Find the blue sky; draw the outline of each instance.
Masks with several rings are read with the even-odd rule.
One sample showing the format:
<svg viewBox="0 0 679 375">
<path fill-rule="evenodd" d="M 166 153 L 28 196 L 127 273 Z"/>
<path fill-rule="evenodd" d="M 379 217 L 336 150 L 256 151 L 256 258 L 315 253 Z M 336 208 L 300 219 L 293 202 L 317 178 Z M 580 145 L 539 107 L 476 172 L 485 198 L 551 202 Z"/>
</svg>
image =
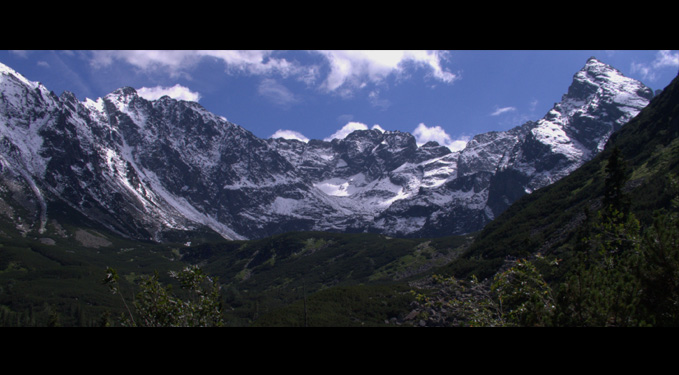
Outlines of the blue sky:
<svg viewBox="0 0 679 375">
<path fill-rule="evenodd" d="M 0 61 L 32 80 L 41 82 L 58 95 L 65 91 L 72 91 L 79 100 L 99 98 L 120 87 L 130 86 L 149 99 L 165 94 L 181 99 L 197 101 L 207 109 L 247 129 L 263 139 L 275 134 L 310 139 L 328 139 L 350 129 L 378 127 L 385 130 L 398 130 L 413 133 L 420 143 L 435 140 L 454 149 L 460 147 L 473 135 L 495 130 L 502 131 L 543 117 L 567 90 L 575 73 L 593 56 L 654 89 L 662 89 L 676 76 L 679 69 L 679 52 L 650 50 L 527 50 L 402 51 L 394 50 L 350 51 L 261 51 L 119 50 L 115 51 L 47 50 L 31 51 L 1 50 Z"/>
</svg>

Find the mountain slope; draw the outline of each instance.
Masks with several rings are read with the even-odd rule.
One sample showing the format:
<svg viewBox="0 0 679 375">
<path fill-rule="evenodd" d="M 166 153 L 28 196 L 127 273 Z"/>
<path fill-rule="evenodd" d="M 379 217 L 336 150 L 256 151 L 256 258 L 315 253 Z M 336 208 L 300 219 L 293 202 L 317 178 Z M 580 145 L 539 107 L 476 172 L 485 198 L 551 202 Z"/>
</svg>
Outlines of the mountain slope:
<svg viewBox="0 0 679 375">
<path fill-rule="evenodd" d="M 291 231 L 371 232 L 404 237 L 430 237 L 477 232 L 521 196 L 560 179 L 597 154 L 608 137 L 646 105 L 652 96 L 651 90 L 592 57 L 574 77 L 568 92 L 543 119 L 505 131 L 476 135 L 463 150 L 454 152 L 433 142 L 419 146 L 410 133 L 371 130 L 354 132 L 346 137 L 329 142 L 314 140 L 307 143 L 282 139 L 261 140 L 247 130 L 207 111 L 200 104 L 163 97 L 152 101 L 141 98 L 133 88 L 124 87 L 96 100 L 78 101 L 71 92 L 57 96 L 38 83 L 31 82 L 9 68 L 0 64 L 0 162 L 2 167 L 3 205 L 24 207 L 26 213 L 9 217 L 22 232 L 42 231 L 57 207 L 67 207 L 87 219 L 125 237 L 157 241 L 189 239 L 195 233 L 215 232 L 227 239 L 254 239 Z"/>
<path fill-rule="evenodd" d="M 270 141 L 296 168 L 333 199 L 335 205 L 355 212 L 351 222 L 326 220 L 329 224 L 321 228 L 349 231 L 366 231 L 413 237 L 463 234 L 479 230 L 523 195 L 560 179 L 600 152 L 608 137 L 642 109 L 653 96 L 651 90 L 639 82 L 625 77 L 617 70 L 591 57 L 581 71 L 574 75 L 573 82 L 567 93 L 542 120 L 525 124 L 504 132 L 491 132 L 475 136 L 462 151 L 452 152 L 432 142 L 417 148 L 413 137 L 406 133 L 380 132 L 375 130 L 356 132 L 344 139 L 330 142 L 313 141 L 308 144 L 293 140 L 274 140 Z"/>
<path fill-rule="evenodd" d="M 602 207 L 606 163 L 613 149 L 617 147 L 626 163 L 629 179 L 624 188 L 631 197 L 631 210 L 644 226 L 652 221 L 654 211 L 670 208 L 670 200 L 678 193 L 671 186 L 670 176 L 679 176 L 679 80 L 678 76 L 633 119 L 611 136 L 602 152 L 566 177 L 555 183 L 520 199 L 505 212 L 481 231 L 467 253 L 447 268 L 447 272 L 461 276 L 475 274 L 480 277 L 489 277 L 503 264 L 506 257 L 526 257 L 539 253 L 564 258 L 576 248 L 577 231 L 586 218 L 586 212 L 594 213 Z"/>
</svg>

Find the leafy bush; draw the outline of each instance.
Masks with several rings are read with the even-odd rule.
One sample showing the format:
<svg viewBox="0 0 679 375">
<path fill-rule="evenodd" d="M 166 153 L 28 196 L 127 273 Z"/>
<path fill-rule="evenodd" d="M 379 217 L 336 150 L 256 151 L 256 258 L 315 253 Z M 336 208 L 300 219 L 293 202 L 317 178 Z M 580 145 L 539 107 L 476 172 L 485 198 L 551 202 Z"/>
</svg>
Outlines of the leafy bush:
<svg viewBox="0 0 679 375">
<path fill-rule="evenodd" d="M 172 294 L 171 285 L 164 286 L 160 283 L 157 271 L 153 276 L 143 277 L 140 286 L 141 290 L 137 295 L 133 303 L 135 311 L 131 311 L 118 288 L 118 275 L 116 271 L 109 267 L 106 272 L 106 276 L 103 282 L 108 285 L 113 293 L 120 295 L 129 315 L 122 317 L 122 324 L 126 326 L 143 327 L 197 327 L 220 326 L 224 325 L 221 308 L 221 300 L 218 281 L 209 277 L 198 266 L 190 266 L 179 272 L 171 272 L 170 276 L 174 279 L 178 280 L 183 288 L 189 291 L 188 299 L 182 299 Z"/>
</svg>

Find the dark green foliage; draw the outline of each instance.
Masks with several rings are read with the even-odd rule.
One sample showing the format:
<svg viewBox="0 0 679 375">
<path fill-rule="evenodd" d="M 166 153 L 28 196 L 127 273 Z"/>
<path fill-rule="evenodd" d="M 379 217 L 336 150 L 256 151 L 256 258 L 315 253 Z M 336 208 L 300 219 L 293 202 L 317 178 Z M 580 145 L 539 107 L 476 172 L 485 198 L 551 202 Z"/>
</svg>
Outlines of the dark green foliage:
<svg viewBox="0 0 679 375">
<path fill-rule="evenodd" d="M 179 271 L 191 264 L 200 264 L 205 273 L 225 281 L 220 291 L 220 297 L 227 309 L 225 324 L 238 326 L 251 325 L 257 318 L 302 299 L 301 288 L 305 288 L 309 297 L 318 291 L 336 287 L 398 282 L 444 264 L 458 255 L 471 239 L 467 237 L 453 237 L 428 240 L 393 239 L 374 234 L 306 233 L 290 233 L 254 241 L 219 241 L 191 246 L 147 243 L 122 239 L 101 229 L 94 230 L 65 224 L 58 230 L 50 223 L 42 237 L 54 240 L 43 245 L 38 237 L 6 236 L 0 242 L 0 323 L 6 326 L 47 326 L 54 323 L 63 326 L 108 326 L 120 324 L 120 316 L 136 310 L 133 302 L 141 289 L 153 290 L 160 297 L 166 285 L 173 285 L 178 297 L 184 298 L 188 296 L 176 280 L 169 276 L 171 271 Z M 111 293 L 100 281 L 102 273 L 108 266 L 116 270 L 118 285 L 125 298 Z M 80 244 L 75 233 L 85 230 L 106 246 Z M 8 235 L 11 227 L 6 227 Z"/>
<path fill-rule="evenodd" d="M 227 281 L 224 286 L 225 302 L 235 310 L 229 312 L 229 323 L 235 325 L 248 325 L 265 315 L 277 311 L 292 303 L 300 303 L 303 293 L 310 296 L 318 291 L 340 287 L 398 282 L 423 273 L 446 263 L 455 257 L 468 245 L 470 237 L 453 237 L 433 239 L 397 239 L 375 234 L 350 234 L 315 232 L 292 232 L 258 240 L 195 246 L 184 248 L 184 258 L 205 263 L 205 271 Z"/>
<path fill-rule="evenodd" d="M 668 177 L 679 174 L 679 78 L 674 81 L 637 116 L 612 136 L 604 151 L 570 175 L 552 185 L 521 198 L 499 217 L 481 231 L 468 251 L 442 270 L 446 275 L 467 278 L 473 275 L 488 275 L 500 272 L 505 259 L 541 253 L 559 261 L 559 266 L 542 274 L 544 278 L 555 291 L 556 314 L 552 323 L 560 325 L 593 326 L 677 325 L 677 306 L 679 291 L 677 225 L 668 209 L 676 195 Z"/>
<path fill-rule="evenodd" d="M 605 168 L 605 176 L 603 196 L 603 206 L 606 211 L 617 211 L 621 213 L 623 219 L 629 213 L 630 205 L 630 200 L 629 195 L 624 192 L 625 184 L 628 178 L 626 170 L 626 162 L 622 159 L 619 147 L 614 147 L 607 161 Z"/>
<path fill-rule="evenodd" d="M 585 239 L 587 247 L 578 253 L 577 264 L 574 269 L 561 285 L 558 303 L 559 313 L 558 324 L 569 326 L 637 326 L 645 323 L 638 308 L 642 291 L 638 277 L 637 267 L 639 263 L 639 223 L 633 215 L 625 215 L 616 211 L 600 216 L 593 231 L 593 237 Z"/>
<path fill-rule="evenodd" d="M 644 230 L 632 212 L 626 215 L 609 206 L 586 220 L 578 236 L 582 242 L 572 263 L 566 266 L 554 258 L 534 257 L 532 261 L 520 259 L 496 274 L 491 283 L 479 283 L 474 276 L 465 281 L 450 277 L 436 276 L 436 298 L 418 292 L 417 301 L 425 308 L 417 317 L 428 320 L 425 325 L 431 325 L 432 315 L 426 312 L 436 308 L 445 310 L 446 318 L 441 318 L 441 313 L 434 314 L 437 325 L 492 326 L 566 326 L 591 327 L 679 326 L 679 230 L 679 194 L 673 199 L 672 211 L 659 210 L 653 225 Z M 565 268 L 566 275 L 549 284 L 543 275 L 555 268 Z"/>
<path fill-rule="evenodd" d="M 536 264 L 547 262 L 540 256 L 531 261 L 520 259 L 508 265 L 504 271 L 497 273 L 492 280 L 480 281 L 475 277 L 464 279 L 435 275 L 431 277 L 432 285 L 414 292 L 418 306 L 415 310 L 419 325 L 432 326 L 510 327 L 517 326 L 543 327 L 553 325 L 555 303 L 551 287 L 544 279 Z"/>
<path fill-rule="evenodd" d="M 462 257 L 439 269 L 439 272 L 444 275 L 453 275 L 458 278 L 465 279 L 475 277 L 482 279 L 492 278 L 504 263 L 504 258 L 483 259 Z"/>
<path fill-rule="evenodd" d="M 569 175 L 551 185 L 523 197 L 481 231 L 467 252 L 454 262 L 469 265 L 474 262 L 485 268 L 495 260 L 502 260 L 508 257 L 522 258 L 538 252 L 563 259 L 562 265 L 572 265 L 581 243 L 582 222 L 586 220 L 587 212 L 595 214 L 611 205 L 624 216 L 628 213 L 634 213 L 643 227 L 650 225 L 656 210 L 668 207 L 673 196 L 669 187 L 666 176 L 679 173 L 679 79 L 675 79 L 670 85 L 633 119 L 612 135 L 604 151 Z M 458 277 L 467 277 L 473 274 L 479 275 L 481 269 L 470 269 L 452 264 L 444 273 Z M 549 277 L 562 278 L 566 267 L 560 267 L 560 271 Z M 458 273 L 461 268 L 465 273 Z M 503 263 L 493 263 L 498 266 Z"/>
<path fill-rule="evenodd" d="M 641 299 L 642 304 L 647 308 L 649 315 L 653 317 L 652 323 L 659 326 L 679 326 L 679 195 L 673 199 L 672 211 L 659 213 L 656 217 L 652 225 L 646 232 L 642 240 L 642 246 L 643 250 L 639 264 L 640 280 L 644 289 Z"/>
<path fill-rule="evenodd" d="M 578 256 L 578 263 L 562 285 L 559 300 L 559 324 L 578 326 L 637 326 L 641 325 L 670 326 L 679 326 L 679 249 L 679 200 L 679 194 L 674 198 L 671 210 L 657 209 L 655 221 L 644 230 L 634 214 L 625 214 L 609 208 L 605 214 L 600 214 L 591 231 L 591 236 L 585 239 L 585 244 Z"/>
<path fill-rule="evenodd" d="M 265 314 L 255 321 L 253 326 L 277 327 L 275 326 L 297 327 L 368 327 L 391 326 L 389 322 L 395 318 L 400 318 L 407 313 L 410 305 L 414 298 L 406 285 L 355 285 L 357 286 L 336 287 L 323 290 L 301 299 L 287 306 Z"/>
<path fill-rule="evenodd" d="M 471 327 L 493 327 L 506 325 L 500 306 L 492 295 L 488 282 L 479 282 L 475 276 L 469 279 L 459 279 L 435 274 L 428 281 L 431 285 L 425 285 L 416 291 L 412 291 L 416 299 L 415 309 L 409 315 L 417 320 L 413 325 L 442 327 L 451 326 L 456 327 L 460 326 Z"/>
<path fill-rule="evenodd" d="M 152 276 L 142 277 L 139 284 L 140 290 L 133 302 L 134 311 L 130 310 L 128 305 L 120 292 L 118 283 L 119 279 L 116 271 L 108 267 L 104 281 L 113 293 L 121 296 L 127 310 L 127 315 L 123 315 L 121 319 L 123 325 L 135 327 L 216 327 L 224 325 L 221 298 L 218 281 L 209 277 L 199 267 L 191 266 L 177 272 L 171 272 L 169 276 L 179 281 L 182 288 L 188 292 L 186 297 L 182 298 L 172 293 L 172 285 L 161 285 L 157 272 Z"/>
<path fill-rule="evenodd" d="M 551 288 L 544 279 L 533 262 L 520 259 L 509 269 L 497 275 L 491 287 L 491 291 L 497 300 L 503 321 L 508 325 L 532 327 L 553 325 L 552 321 L 555 308 L 555 303 Z"/>
<path fill-rule="evenodd" d="M 5 235 L 0 236 L 0 309 L 3 313 L 0 326 L 48 326 L 55 323 L 65 327 L 78 326 L 99 326 L 105 313 L 117 316 L 125 310 L 118 296 L 114 296 L 100 281 L 102 272 L 109 265 L 117 269 L 120 274 L 120 282 L 132 297 L 135 288 L 129 281 L 154 268 L 165 274 L 169 271 L 179 269 L 185 265 L 177 262 L 178 253 L 173 249 L 175 245 L 161 245 L 120 239 L 104 231 L 90 231 L 110 242 L 109 246 L 98 247 L 86 246 L 78 241 L 75 234 L 80 228 L 63 225 L 58 231 L 50 221 L 41 237 L 25 236 L 13 236 L 10 226 L 2 228 Z"/>
</svg>

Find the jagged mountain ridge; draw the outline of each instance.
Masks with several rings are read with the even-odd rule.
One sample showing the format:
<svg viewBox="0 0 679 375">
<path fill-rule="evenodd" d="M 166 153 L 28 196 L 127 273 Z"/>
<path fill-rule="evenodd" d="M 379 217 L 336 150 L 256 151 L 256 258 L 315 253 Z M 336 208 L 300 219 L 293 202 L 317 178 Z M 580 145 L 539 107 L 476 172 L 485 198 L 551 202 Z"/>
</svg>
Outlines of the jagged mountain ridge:
<svg viewBox="0 0 679 375">
<path fill-rule="evenodd" d="M 529 122 L 504 132 L 490 132 L 475 136 L 461 152 L 451 152 L 433 143 L 417 148 L 413 137 L 406 133 L 381 132 L 374 130 L 357 132 L 343 141 L 334 140 L 331 145 L 315 141 L 306 145 L 294 140 L 269 140 L 279 145 L 285 143 L 283 155 L 300 170 L 307 172 L 317 186 L 342 204 L 360 206 L 365 214 L 363 222 L 350 224 L 348 228 L 357 231 L 363 230 L 407 236 L 435 236 L 445 234 L 461 234 L 479 230 L 521 196 L 548 185 L 568 174 L 601 151 L 610 134 L 636 115 L 653 97 L 652 91 L 639 82 L 625 77 L 617 70 L 593 58 L 575 75 L 568 91 L 546 116 L 536 122 Z M 375 150 L 360 159 L 373 161 L 368 173 L 363 169 L 350 166 L 348 161 L 359 155 L 345 152 L 343 147 L 359 147 L 363 150 Z M 388 149 L 398 151 L 394 167 L 378 168 L 381 153 Z M 328 172 L 333 161 L 338 167 L 332 173 Z M 344 142 L 354 145 L 359 140 L 361 146 L 343 146 Z M 318 160 L 328 160 L 323 166 L 318 165 Z M 396 137 L 407 139 L 396 142 L 391 139 Z M 333 148 L 335 153 L 329 154 L 328 148 Z M 374 200 L 375 195 L 381 197 L 379 201 Z M 390 203 L 379 208 L 384 201 Z M 401 145 L 389 148 L 384 145 Z M 295 152 L 288 152 L 294 145 Z"/>
<path fill-rule="evenodd" d="M 418 147 L 411 133 L 372 130 L 358 131 L 330 142 L 314 140 L 307 143 L 283 139 L 260 139 L 245 129 L 207 111 L 200 104 L 163 97 L 152 102 L 140 97 L 132 87 L 121 88 L 99 99 L 80 102 L 68 91 L 59 97 L 7 67 L 0 65 L 0 153 L 4 191 L 23 191 L 35 198 L 22 200 L 35 216 L 35 230 L 43 229 L 50 212 L 50 201 L 60 200 L 108 228 L 129 237 L 162 241 L 168 231 L 187 231 L 206 226 L 230 239 L 258 238 L 293 230 L 316 230 L 358 232 L 376 232 L 397 236 L 435 236 L 466 233 L 479 230 L 520 196 L 558 180 L 598 153 L 611 133 L 637 114 L 653 96 L 651 89 L 593 58 L 575 76 L 567 93 L 542 120 L 527 123 L 505 132 L 494 132 L 476 135 L 462 151 L 454 152 L 433 142 Z"/>
</svg>

